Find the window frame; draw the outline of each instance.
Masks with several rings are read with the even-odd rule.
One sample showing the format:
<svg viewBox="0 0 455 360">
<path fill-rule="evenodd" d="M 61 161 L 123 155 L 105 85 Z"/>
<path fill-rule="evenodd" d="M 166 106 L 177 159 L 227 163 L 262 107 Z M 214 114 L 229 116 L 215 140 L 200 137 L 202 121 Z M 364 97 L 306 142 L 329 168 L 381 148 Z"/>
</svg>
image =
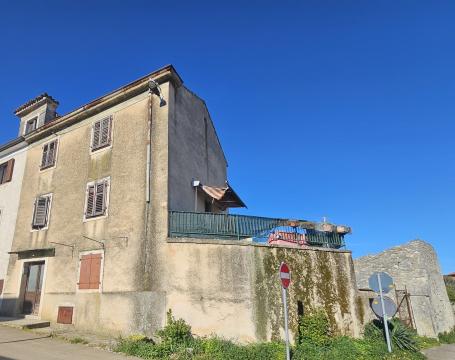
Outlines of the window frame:
<svg viewBox="0 0 455 360">
<path fill-rule="evenodd" d="M 109 176 L 101 179 L 89 182 L 86 186 L 85 197 L 84 207 L 83 214 L 83 222 L 91 221 L 106 218 L 108 217 L 110 197 L 111 180 Z M 102 183 L 105 183 L 104 202 L 104 213 L 99 215 L 87 216 L 87 210 L 89 197 L 88 195 L 90 186 L 95 186 L 95 190 L 97 185 Z M 95 200 L 94 207 L 96 207 L 96 191 L 94 195 Z"/>
<path fill-rule="evenodd" d="M 23 133 L 24 135 L 28 135 L 29 134 L 37 129 L 38 121 L 38 116 L 37 116 L 30 118 L 31 119 L 25 121 L 24 131 Z M 34 123 L 34 128 L 32 130 L 28 131 L 28 124 L 32 123 L 33 121 Z"/>
<path fill-rule="evenodd" d="M 112 146 L 113 136 L 113 117 L 114 116 L 110 115 L 109 116 L 105 116 L 98 120 L 94 121 L 91 128 L 90 151 L 92 154 L 109 148 Z M 109 122 L 109 127 L 108 140 L 105 144 L 100 142 L 98 146 L 94 146 L 95 132 L 95 128 L 96 124 L 100 123 L 100 132 L 99 137 L 101 140 L 102 127 L 102 123 L 106 120 L 110 121 Z"/>
<path fill-rule="evenodd" d="M 31 228 L 31 232 L 34 232 L 43 230 L 47 230 L 49 227 L 51 217 L 51 213 L 53 198 L 53 194 L 51 193 L 46 193 L 48 194 L 39 195 L 35 197 L 35 201 L 33 207 L 32 215 Z M 48 198 L 48 203 L 46 217 L 46 222 L 45 226 L 41 227 L 35 227 L 34 222 L 35 224 L 35 216 L 37 203 L 38 199 L 43 198 L 45 197 Z"/>
<path fill-rule="evenodd" d="M 102 249 L 98 250 L 91 250 L 83 251 L 79 252 L 79 258 L 77 274 L 76 285 L 76 293 L 80 292 L 87 293 L 102 293 L 103 291 L 104 269 L 105 253 L 106 252 Z M 100 270 L 99 279 L 99 285 L 98 289 L 80 289 L 79 286 L 80 279 L 80 275 L 82 260 L 82 256 L 89 255 L 91 254 L 100 254 L 101 256 Z"/>
<path fill-rule="evenodd" d="M 0 169 L 3 168 L 3 173 L 0 173 L 0 185 L 7 183 L 8 182 L 3 180 L 6 179 L 7 172 L 8 168 L 8 161 L 0 164 Z"/>
<path fill-rule="evenodd" d="M 57 159 L 59 147 L 59 139 L 57 138 L 43 144 L 42 149 L 42 153 L 40 167 L 40 171 L 42 171 L 50 169 L 55 168 L 57 164 Z M 46 163 L 43 167 L 43 161 L 44 149 L 47 145 L 48 147 L 53 143 L 55 143 L 54 156 L 53 163 L 51 164 Z M 48 152 L 47 156 L 47 158 L 49 154 Z"/>
</svg>

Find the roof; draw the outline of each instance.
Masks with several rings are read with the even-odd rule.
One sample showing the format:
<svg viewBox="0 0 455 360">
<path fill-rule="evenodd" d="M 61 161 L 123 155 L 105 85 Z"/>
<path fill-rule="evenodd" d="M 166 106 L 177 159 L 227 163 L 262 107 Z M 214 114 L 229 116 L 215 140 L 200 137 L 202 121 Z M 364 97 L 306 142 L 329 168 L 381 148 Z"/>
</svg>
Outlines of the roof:
<svg viewBox="0 0 455 360">
<path fill-rule="evenodd" d="M 451 272 L 453 273 L 449 273 L 445 276 L 455 277 L 455 272 Z"/>
<path fill-rule="evenodd" d="M 203 185 L 201 187 L 204 192 L 210 197 L 215 200 L 218 206 L 223 210 L 228 208 L 241 207 L 246 207 L 245 203 L 241 199 L 230 186 L 223 187 L 219 187 Z"/>
<path fill-rule="evenodd" d="M 60 103 L 57 101 L 51 96 L 46 93 L 42 93 L 42 94 L 20 106 L 14 111 L 14 114 L 17 115 L 27 109 L 35 105 L 39 105 L 43 104 L 47 102 L 56 104 L 57 105 Z"/>
</svg>

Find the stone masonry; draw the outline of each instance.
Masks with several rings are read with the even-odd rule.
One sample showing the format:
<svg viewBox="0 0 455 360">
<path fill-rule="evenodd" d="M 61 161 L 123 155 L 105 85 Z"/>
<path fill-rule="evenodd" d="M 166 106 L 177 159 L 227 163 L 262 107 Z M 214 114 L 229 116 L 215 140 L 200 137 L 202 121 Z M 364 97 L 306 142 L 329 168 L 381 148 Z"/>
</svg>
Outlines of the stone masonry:
<svg viewBox="0 0 455 360">
<path fill-rule="evenodd" d="M 411 307 L 416 327 L 419 334 L 433 337 L 442 332 L 451 330 L 455 324 L 454 315 L 448 298 L 436 253 L 431 245 L 421 240 L 414 240 L 406 244 L 394 247 L 376 255 L 370 255 L 353 260 L 359 289 L 368 289 L 368 277 L 374 272 L 383 271 L 391 275 L 394 279 L 397 291 L 407 289 L 410 294 Z M 395 294 L 390 293 L 391 298 L 395 300 Z M 365 310 L 372 312 L 369 308 Z"/>
</svg>

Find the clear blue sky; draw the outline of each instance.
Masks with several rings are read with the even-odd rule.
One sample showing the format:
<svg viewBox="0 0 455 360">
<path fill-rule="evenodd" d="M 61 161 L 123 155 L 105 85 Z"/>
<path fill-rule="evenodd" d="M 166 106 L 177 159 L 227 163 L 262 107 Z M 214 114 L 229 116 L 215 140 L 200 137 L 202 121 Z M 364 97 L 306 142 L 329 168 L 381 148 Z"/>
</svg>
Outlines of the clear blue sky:
<svg viewBox="0 0 455 360">
<path fill-rule="evenodd" d="M 0 125 L 0 144 L 16 137 L 18 123 L 12 113 L 15 107 L 45 91 L 60 101 L 59 113 L 64 113 L 171 62 L 188 86 L 206 100 L 228 158 L 230 181 L 250 207 L 241 213 L 320 220 L 325 215 L 329 221 L 351 225 L 354 233 L 348 237 L 348 247 L 358 256 L 378 251 L 419 237 L 436 246 L 444 272 L 455 271 L 454 211 L 455 201 L 455 60 L 455 1 L 264 1 L 248 2 L 150 1 L 95 2 L 81 1 L 6 2 L 0 11 Z"/>
</svg>

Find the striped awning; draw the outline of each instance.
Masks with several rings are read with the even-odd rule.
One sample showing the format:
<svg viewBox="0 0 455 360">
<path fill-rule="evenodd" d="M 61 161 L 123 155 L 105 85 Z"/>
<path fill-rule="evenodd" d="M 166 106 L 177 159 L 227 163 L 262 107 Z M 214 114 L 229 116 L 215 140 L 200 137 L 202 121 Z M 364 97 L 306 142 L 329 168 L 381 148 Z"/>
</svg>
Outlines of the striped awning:
<svg viewBox="0 0 455 360">
<path fill-rule="evenodd" d="M 201 185 L 202 190 L 204 191 L 206 195 L 210 197 L 215 202 L 217 206 L 223 210 L 230 208 L 238 208 L 243 207 L 247 208 L 245 204 L 230 186 L 222 187 L 209 186 L 205 185 Z"/>
</svg>

